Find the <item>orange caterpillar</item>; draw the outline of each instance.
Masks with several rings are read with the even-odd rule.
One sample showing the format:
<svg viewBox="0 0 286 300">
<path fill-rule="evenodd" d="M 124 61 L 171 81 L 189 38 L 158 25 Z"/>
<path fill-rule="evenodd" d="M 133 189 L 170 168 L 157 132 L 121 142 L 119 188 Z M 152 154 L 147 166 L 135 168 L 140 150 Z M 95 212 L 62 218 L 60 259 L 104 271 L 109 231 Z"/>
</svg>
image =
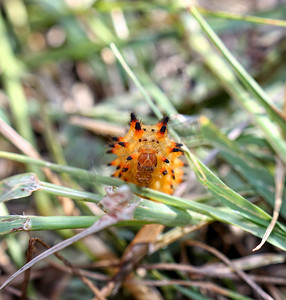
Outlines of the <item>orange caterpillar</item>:
<svg viewBox="0 0 286 300">
<path fill-rule="evenodd" d="M 169 118 L 165 117 L 154 126 L 144 125 L 139 121 L 134 113 L 131 113 L 131 122 L 129 130 L 125 137 L 113 137 L 114 144 L 109 145 L 112 149 L 107 152 L 116 154 L 117 158 L 112 161 L 109 165 L 117 167 L 112 176 L 121 178 L 125 181 L 130 182 L 135 184 L 164 192 L 168 194 L 172 194 L 175 186 L 182 181 L 183 172 L 180 168 L 185 164 L 178 158 L 184 152 L 179 148 L 183 145 L 170 140 L 167 135 L 167 125 Z"/>
</svg>

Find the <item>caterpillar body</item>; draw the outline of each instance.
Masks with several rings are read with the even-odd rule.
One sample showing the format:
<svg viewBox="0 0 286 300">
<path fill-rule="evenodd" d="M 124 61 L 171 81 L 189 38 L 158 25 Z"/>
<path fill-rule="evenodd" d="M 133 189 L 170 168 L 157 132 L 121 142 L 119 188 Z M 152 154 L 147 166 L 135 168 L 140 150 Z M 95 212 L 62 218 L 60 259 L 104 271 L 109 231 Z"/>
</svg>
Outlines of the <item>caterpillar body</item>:
<svg viewBox="0 0 286 300">
<path fill-rule="evenodd" d="M 113 153 L 118 157 L 108 164 L 117 168 L 112 176 L 121 178 L 122 180 L 170 194 L 172 194 L 176 185 L 182 181 L 183 171 L 181 168 L 184 164 L 178 157 L 184 153 L 181 149 L 182 144 L 179 144 L 169 139 L 167 131 L 167 125 L 169 118 L 165 117 L 154 126 L 148 125 L 144 125 L 139 121 L 134 113 L 131 113 L 131 117 L 130 128 L 127 134 L 123 137 L 114 137 L 108 153 Z"/>
</svg>

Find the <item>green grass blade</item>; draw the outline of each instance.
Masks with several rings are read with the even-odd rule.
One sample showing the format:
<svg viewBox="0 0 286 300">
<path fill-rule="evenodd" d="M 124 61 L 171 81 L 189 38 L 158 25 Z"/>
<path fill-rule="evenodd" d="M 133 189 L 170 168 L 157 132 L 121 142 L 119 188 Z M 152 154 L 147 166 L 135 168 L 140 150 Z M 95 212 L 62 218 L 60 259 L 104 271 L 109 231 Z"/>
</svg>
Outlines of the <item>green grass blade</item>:
<svg viewBox="0 0 286 300">
<path fill-rule="evenodd" d="M 17 129 L 20 134 L 31 143 L 35 144 L 33 135 L 28 116 L 28 107 L 26 99 L 20 78 L 23 73 L 23 67 L 20 63 L 16 58 L 13 52 L 8 35 L 5 24 L 2 14 L 0 14 L 0 38 L 1 42 L 0 53 L 0 65 L 2 76 L 3 84 L 8 95 L 11 109 L 16 126 Z"/>
<path fill-rule="evenodd" d="M 48 217 L 36 216 L 11 215 L 0 217 L 0 235 L 4 235 L 13 232 L 27 230 L 31 231 L 46 230 L 58 230 L 65 229 L 86 228 L 92 225 L 99 217 L 97 216 L 54 216 Z M 200 222 L 211 221 L 198 214 L 191 212 L 181 214 L 182 210 L 177 210 L 173 208 L 169 208 L 164 205 L 165 204 L 153 202 L 155 201 L 144 200 L 135 211 L 134 221 L 126 221 L 117 225 L 131 226 L 132 225 L 141 225 L 158 221 L 157 213 L 165 215 L 160 224 L 168 226 L 175 226 L 194 225 Z M 231 210 L 227 208 L 221 208 L 219 213 L 231 216 L 229 224 L 232 224 L 250 233 L 259 237 L 263 237 L 266 228 L 260 227 L 237 214 L 233 215 Z M 286 251 L 286 236 L 275 230 L 267 240 L 272 244 Z M 151 214 L 154 213 L 154 218 Z"/>
<path fill-rule="evenodd" d="M 198 11 L 203 14 L 208 16 L 212 16 L 216 17 L 221 18 L 246 22 L 257 24 L 268 25 L 275 26 L 286 27 L 286 21 L 284 20 L 273 19 L 256 16 L 250 15 L 245 15 L 234 13 L 223 11 L 213 11 L 205 9 L 201 7 L 197 7 Z"/>
<path fill-rule="evenodd" d="M 267 114 L 263 112 L 263 102 L 258 103 L 256 99 L 250 96 L 250 95 L 242 86 L 226 62 L 214 51 L 209 42 L 205 37 L 200 29 L 199 25 L 196 20 L 189 14 L 182 14 L 182 20 L 189 32 L 188 38 L 191 48 L 199 54 L 216 77 L 221 83 L 226 90 L 252 117 L 254 121 L 263 132 L 267 140 L 280 157 L 283 162 L 286 163 L 286 144 L 281 134 L 280 129 L 268 116 Z M 277 121 L 277 116 L 275 112 L 276 119 Z"/>
<path fill-rule="evenodd" d="M 275 184 L 273 176 L 261 163 L 250 156 L 241 151 L 234 141 L 230 140 L 219 131 L 206 117 L 200 119 L 201 128 L 203 136 L 212 143 L 215 147 L 219 149 L 221 156 L 248 181 L 257 192 L 270 204 L 274 207 L 275 191 Z M 285 202 L 280 212 L 282 216 L 286 217 L 286 204 Z"/>
<path fill-rule="evenodd" d="M 186 156 L 196 173 L 198 179 L 206 188 L 211 193 L 223 203 L 232 209 L 225 212 L 225 208 L 220 208 L 212 207 L 208 205 L 165 194 L 157 191 L 137 186 L 133 184 L 128 184 L 132 191 L 145 197 L 156 200 L 169 206 L 175 207 L 184 210 L 189 210 L 204 215 L 213 220 L 218 220 L 232 224 L 240 227 L 247 231 L 250 230 L 254 235 L 262 236 L 270 221 L 271 217 L 267 213 L 238 194 L 229 188 L 206 167 L 187 150 Z M 105 184 L 120 186 L 127 183 L 118 179 L 99 175 L 77 168 L 63 166 L 29 158 L 22 155 L 7 153 L 0 150 L 0 157 L 9 158 L 20 162 L 33 163 L 39 166 L 49 166 L 53 171 L 66 172 L 73 176 L 87 176 Z M 286 246 L 280 240 L 282 235 L 286 244 L 286 228 L 278 222 L 269 241 L 270 242 L 283 248 Z M 241 227 L 242 219 L 249 226 Z"/>
<path fill-rule="evenodd" d="M 62 196 L 81 201 L 88 201 L 98 203 L 102 200 L 102 196 L 87 192 L 81 191 L 40 181 L 38 179 L 36 175 L 32 173 L 25 173 L 6 178 L 0 182 L 1 201 L 7 201 L 29 196 L 36 191 L 43 191 L 58 196 Z M 203 215 L 192 212 L 192 213 L 186 211 L 178 208 L 168 206 L 162 203 L 155 202 L 153 201 L 143 200 L 138 206 L 135 212 L 135 219 L 138 221 L 143 221 L 149 223 L 159 223 L 168 226 L 177 226 L 192 225 L 202 221 L 211 220 L 210 218 Z M 64 229 L 61 227 L 53 227 L 50 229 Z M 6 232 L 6 226 L 3 230 Z M 34 231 L 38 229 L 30 229 Z M 0 224 L 0 227 L 4 224 Z M 65 227 L 66 229 L 70 227 Z"/>
<path fill-rule="evenodd" d="M 147 74 L 142 71 L 141 72 L 137 72 L 141 82 L 145 90 L 147 90 L 156 103 L 158 107 L 159 107 L 169 116 L 171 116 L 179 113 L 177 111 L 166 95 L 153 81 L 151 77 Z"/>
<path fill-rule="evenodd" d="M 67 197 L 76 200 L 80 200 L 85 201 L 99 203 L 102 198 L 102 196 L 97 194 L 91 193 L 70 188 L 53 184 L 46 182 L 40 181 L 40 189 L 45 192 L 58 196 Z"/>
<path fill-rule="evenodd" d="M 208 24 L 203 18 L 195 6 L 190 7 L 190 12 L 200 25 L 202 29 L 210 39 L 227 61 L 233 68 L 241 81 L 247 88 L 253 94 L 257 100 L 266 110 L 271 118 L 277 122 L 281 127 L 284 132 L 286 131 L 286 121 L 278 114 L 276 112 L 271 105 L 271 102 L 267 95 L 260 86 L 253 78 L 236 59 L 226 47 L 223 43 Z"/>
<path fill-rule="evenodd" d="M 110 46 L 111 49 L 118 60 L 126 72 L 133 81 L 137 87 L 141 92 L 146 100 L 146 101 L 152 109 L 155 114 L 159 119 L 163 117 L 162 113 L 160 111 L 154 103 L 149 95 L 146 91 L 145 89 L 134 73 L 127 64 L 123 57 L 114 43 L 111 43 Z"/>
<path fill-rule="evenodd" d="M 86 228 L 92 225 L 95 221 L 99 219 L 99 216 L 79 216 L 75 217 L 67 216 L 27 216 L 17 215 L 19 216 L 11 215 L 7 216 L 0 216 L 0 235 L 3 235 L 19 231 L 26 231 L 49 230 L 74 229 L 82 228 Z"/>
</svg>

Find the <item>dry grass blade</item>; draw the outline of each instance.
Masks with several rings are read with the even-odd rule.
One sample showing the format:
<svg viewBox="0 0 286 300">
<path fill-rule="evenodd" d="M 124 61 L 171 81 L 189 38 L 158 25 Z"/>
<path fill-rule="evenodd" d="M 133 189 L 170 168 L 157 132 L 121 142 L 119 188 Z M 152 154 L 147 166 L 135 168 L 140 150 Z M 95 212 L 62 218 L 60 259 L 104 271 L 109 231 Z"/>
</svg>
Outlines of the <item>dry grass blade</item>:
<svg viewBox="0 0 286 300">
<path fill-rule="evenodd" d="M 30 143 L 19 134 L 11 127 L 0 117 L 0 133 L 9 140 L 12 144 L 29 157 L 37 159 L 42 159 L 41 155 L 38 152 L 31 143 Z M 61 185 L 61 181 L 59 177 L 55 174 L 48 168 L 43 168 L 43 171 L 46 177 L 53 183 L 59 185 Z M 69 207 L 68 211 L 71 212 L 74 208 L 73 202 L 68 198 L 59 196 L 59 200 L 60 198 L 65 205 L 63 206 L 65 207 Z"/>
<path fill-rule="evenodd" d="M 263 299 L 266 300 L 273 300 L 273 298 L 268 294 L 264 291 L 263 291 L 261 287 L 256 284 L 246 273 L 236 266 L 224 255 L 216 249 L 212 247 L 206 245 L 200 242 L 196 241 L 190 241 L 190 240 L 185 242 L 186 245 L 195 245 L 200 247 L 208 251 L 216 256 L 220 259 L 237 273 L 253 290 L 253 291 Z"/>
<path fill-rule="evenodd" d="M 168 245 L 192 232 L 196 231 L 208 225 L 210 223 L 208 222 L 202 222 L 198 224 L 190 226 L 178 227 L 172 229 L 162 235 L 154 245 L 154 247 L 153 252 L 157 251 L 162 248 L 167 246 Z"/>
<path fill-rule="evenodd" d="M 224 267 L 221 273 L 221 269 L 218 265 L 220 264 L 208 265 L 200 267 L 195 267 L 191 265 L 182 264 L 168 263 L 156 263 L 154 264 L 143 264 L 138 266 L 138 268 L 142 268 L 148 270 L 154 270 L 152 269 L 161 270 L 166 270 L 170 271 L 171 270 L 178 271 L 187 272 L 198 275 L 203 276 L 210 278 L 211 277 L 216 278 L 224 278 L 236 280 L 242 280 L 238 275 L 233 273 L 233 270 L 229 267 Z M 255 282 L 270 284 L 281 285 L 286 285 L 286 278 L 255 275 L 247 275 Z M 231 262 L 237 264 L 242 260 L 235 260 Z M 212 269 L 208 268 L 212 266 Z M 216 270 L 216 266 L 218 266 Z M 228 269 L 227 271 L 226 273 L 226 269 Z"/>
<path fill-rule="evenodd" d="M 156 286 L 160 287 L 165 286 L 173 286 L 177 285 L 184 286 L 201 288 L 203 290 L 208 290 L 212 292 L 213 293 L 219 294 L 225 296 L 229 296 L 230 292 L 230 291 L 218 285 L 211 282 L 200 281 L 196 281 L 176 280 L 143 280 L 139 282 L 147 286 Z M 140 281 L 134 280 L 130 280 L 130 284 L 136 284 Z M 251 298 L 246 298 L 249 299 Z"/>
<path fill-rule="evenodd" d="M 166 246 L 183 237 L 191 232 L 195 231 L 208 224 L 208 222 L 203 222 L 199 224 L 192 226 L 177 227 L 169 231 L 163 235 L 158 239 L 158 236 L 163 232 L 164 226 L 156 224 L 149 224 L 142 227 L 125 251 L 123 256 L 121 260 L 121 266 L 119 272 L 115 275 L 113 280 L 117 284 L 116 287 L 117 289 L 121 283 L 135 268 L 136 264 L 148 253 L 153 253 Z"/>
<path fill-rule="evenodd" d="M 273 229 L 274 228 L 279 216 L 279 212 L 282 205 L 282 199 L 283 191 L 285 176 L 285 168 L 282 161 L 277 157 L 276 160 L 275 184 L 276 188 L 275 199 L 275 204 L 274 208 L 273 217 L 266 231 L 260 244 L 251 251 L 256 251 L 260 249 L 264 244 L 267 240 L 271 233 Z"/>
<path fill-rule="evenodd" d="M 77 116 L 73 116 L 69 118 L 70 124 L 74 125 L 90 130 L 95 133 L 97 134 L 111 136 L 121 136 L 125 134 L 126 132 L 125 128 L 123 126 L 121 127 L 118 125 L 113 125 L 107 122 L 96 120 L 90 118 Z"/>
<path fill-rule="evenodd" d="M 162 232 L 164 228 L 164 225 L 154 224 L 148 224 L 143 226 L 129 245 L 125 251 L 121 260 L 120 268 L 117 274 L 115 275 L 113 280 L 116 284 L 116 289 L 118 289 L 120 285 L 129 274 L 135 269 L 135 265 L 149 252 L 149 249 L 153 247 L 158 237 Z"/>
<path fill-rule="evenodd" d="M 22 294 L 20 299 L 23 300 L 27 299 L 27 290 L 29 281 L 30 273 L 30 269 L 27 269 L 24 275 L 24 279 L 22 287 Z M 33 249 L 35 244 L 37 240 L 38 239 L 30 239 L 29 242 L 27 253 L 26 261 L 27 263 L 32 259 Z"/>
<path fill-rule="evenodd" d="M 39 154 L 31 144 L 21 136 L 1 118 L 0 119 L 0 133 L 4 136 L 14 145 L 26 155 L 34 158 L 39 159 L 41 158 Z"/>
</svg>

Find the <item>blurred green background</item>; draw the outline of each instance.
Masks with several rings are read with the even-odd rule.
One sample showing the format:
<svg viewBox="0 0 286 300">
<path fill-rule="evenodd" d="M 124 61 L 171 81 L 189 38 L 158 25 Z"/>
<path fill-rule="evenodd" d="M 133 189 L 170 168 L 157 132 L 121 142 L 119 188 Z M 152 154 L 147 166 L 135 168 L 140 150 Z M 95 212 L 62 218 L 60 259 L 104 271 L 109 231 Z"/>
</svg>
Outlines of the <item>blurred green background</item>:
<svg viewBox="0 0 286 300">
<path fill-rule="evenodd" d="M 156 221 L 172 228 L 189 222 L 193 225 L 206 220 L 220 220 L 190 234 L 146 258 L 146 263 L 162 262 L 191 264 L 197 266 L 217 262 L 216 258 L 200 248 L 182 246 L 183 240 L 194 238 L 218 249 L 231 259 L 243 258 L 248 259 L 252 249 L 258 244 L 270 220 L 264 211 L 271 215 L 274 207 L 276 157 L 286 163 L 285 128 L 286 98 L 285 94 L 286 62 L 286 2 L 282 0 L 197 1 L 197 9 L 230 52 L 230 57 L 219 44 L 215 49 L 211 42 L 211 32 L 207 27 L 202 30 L 195 13 L 190 12 L 183 1 L 106 1 L 41 0 L 37 1 L 8 0 L 0 2 L 0 116 L 2 121 L 13 128 L 38 151 L 38 157 L 32 155 L 32 150 L 18 137 L 7 134 L 1 122 L 0 151 L 17 152 L 63 165 L 85 169 L 97 175 L 109 176 L 113 171 L 105 165 L 112 159 L 106 150 L 112 136 L 122 136 L 128 127 L 130 111 L 135 111 L 142 122 L 149 124 L 156 123 L 160 113 L 170 116 L 170 130 L 219 178 L 237 194 L 226 196 L 226 202 L 218 197 L 221 192 L 212 187 L 211 175 L 206 171 L 207 183 L 196 181 L 192 168 L 199 177 L 195 162 L 186 155 L 186 160 L 193 168 L 185 167 L 185 182 L 178 189 L 176 196 L 214 207 L 213 219 L 198 208 L 182 217 L 181 222 L 160 215 L 159 208 L 149 219 L 146 209 L 138 213 L 135 224 L 108 229 L 89 239 L 62 251 L 64 256 L 77 266 L 92 268 L 92 262 L 119 258 L 142 224 Z M 223 293 L 210 288 L 188 287 L 172 284 L 162 288 L 150 287 L 144 297 L 166 299 L 256 299 L 255 291 L 243 282 L 227 277 L 220 279 L 215 276 L 191 277 L 184 271 L 144 270 L 143 275 L 139 272 L 138 278 L 157 280 L 170 279 L 197 280 L 214 283 L 225 289 Z M 98 213 L 95 203 L 75 202 L 38 192 L 24 198 L 17 193 L 9 199 L 21 198 L 2 205 L 0 215 L 71 216 L 95 217 Z M 78 279 L 59 267 L 60 263 L 53 261 L 37 268 L 28 292 L 29 299 L 90 299 L 93 293 Z M 6 260 L 0 261 L 3 281 L 24 263 L 29 236 L 38 236 L 51 246 L 74 234 L 71 228 L 82 228 L 92 224 L 93 218 L 76 226 L 71 219 L 63 231 L 53 231 L 54 227 L 40 224 L 41 231 L 28 233 L 7 234 L 15 225 L 0 228 L 4 235 L 0 242 L 0 250 Z M 285 299 L 285 258 L 279 254 L 285 247 L 285 230 L 286 204 L 281 209 L 281 223 L 276 228 L 271 241 L 262 248 L 258 262 L 249 268 L 262 275 L 279 277 L 284 282 L 278 286 L 276 280 L 268 285 L 260 284 L 276 299 Z M 70 174 L 62 174 L 59 180 L 44 173 L 33 163 L 26 166 L 8 159 L 0 158 L 0 180 L 26 171 L 36 173 L 40 180 L 96 194 L 96 201 L 88 194 L 79 197 L 95 202 L 105 194 L 102 184 L 91 176 L 75 180 Z M 125 286 L 111 299 L 144 299 L 139 292 Z M 137 79 L 133 81 L 116 57 L 109 43 L 115 44 Z M 6 289 L 3 299 L 15 299 L 21 296 L 21 282 L 15 282 L 14 288 Z M 261 268 L 265 253 L 270 255 L 268 266 Z M 246 208 L 244 199 L 262 208 L 261 212 L 252 206 Z M 102 287 L 107 283 L 98 279 L 95 286 Z M 143 94 L 136 80 L 143 86 L 147 96 Z M 5 185 L 2 181 L 1 190 L 4 196 Z M 187 221 L 193 213 L 194 220 Z M 250 76 L 258 82 L 257 87 Z"/>
</svg>

